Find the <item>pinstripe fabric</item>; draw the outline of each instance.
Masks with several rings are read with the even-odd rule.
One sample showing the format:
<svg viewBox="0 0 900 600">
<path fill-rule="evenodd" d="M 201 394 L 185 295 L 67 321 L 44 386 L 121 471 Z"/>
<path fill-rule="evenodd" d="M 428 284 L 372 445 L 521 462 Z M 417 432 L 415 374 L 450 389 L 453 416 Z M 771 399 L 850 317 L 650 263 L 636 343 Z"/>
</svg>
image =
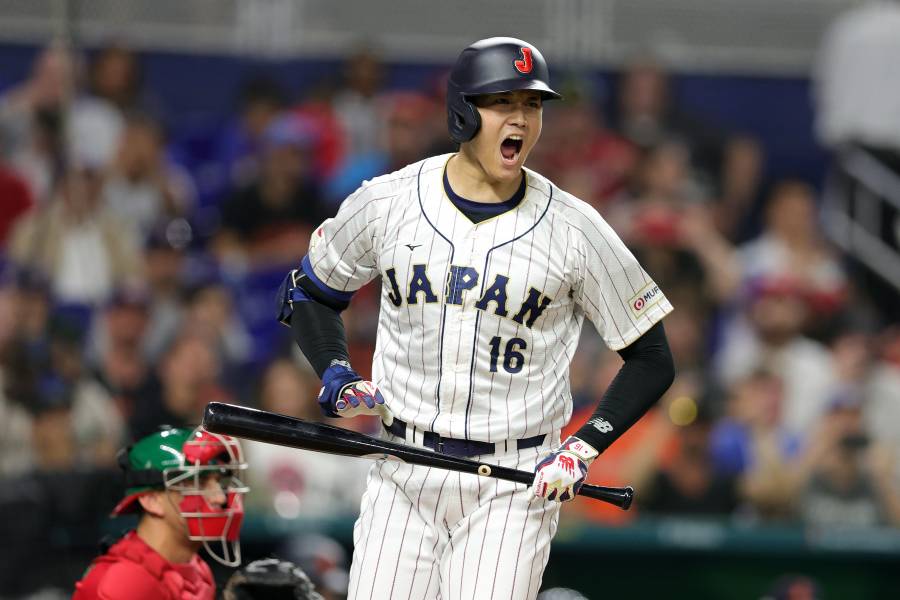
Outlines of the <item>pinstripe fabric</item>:
<svg viewBox="0 0 900 600">
<path fill-rule="evenodd" d="M 559 504 L 533 498 L 528 486 L 493 479 L 382 460 L 377 461 L 371 469 L 360 515 L 354 529 L 354 550 L 348 599 L 406 599 L 410 600 L 533 599 L 539 590 L 543 569 L 548 559 L 550 542 L 558 522 Z M 529 470 L 550 450 L 553 443 L 544 446 L 481 459 L 489 463 Z M 387 435 L 393 442 L 404 440 Z"/>
<path fill-rule="evenodd" d="M 337 294 L 350 294 L 380 275 L 383 286 L 372 375 L 393 414 L 408 423 L 408 443 L 422 444 L 423 431 L 517 447 L 509 441 L 548 433 L 546 446 L 492 457 L 501 463 L 531 471 L 572 415 L 569 368 L 586 315 L 611 349 L 625 348 L 673 309 L 670 303 L 601 216 L 587 204 L 562 191 L 536 173 L 526 170 L 526 195 L 516 208 L 474 225 L 446 196 L 441 179 L 450 155 L 431 158 L 366 183 L 343 203 L 338 213 L 313 232 L 307 266 L 324 286 Z M 534 499 L 528 487 L 381 460 L 372 467 L 354 531 L 354 555 L 351 573 L 351 598 L 466 599 L 473 598 L 535 598 L 557 524 L 559 504 Z"/>
<path fill-rule="evenodd" d="M 555 187 L 539 175 L 527 170 L 527 194 L 516 209 L 474 225 L 446 198 L 441 181 L 448 155 L 419 162 L 398 172 L 372 180 L 345 201 L 336 217 L 325 222 L 313 235 L 309 260 L 318 279 L 338 292 L 352 292 L 381 274 L 382 292 L 373 376 L 395 415 L 418 428 L 448 436 L 493 442 L 534 436 L 562 428 L 571 416 L 568 366 L 577 345 L 584 316 L 588 317 L 611 349 L 625 348 L 673 308 L 603 218 L 590 206 Z M 451 268 L 473 268 L 478 274 L 477 283 L 461 291 L 461 304 L 448 303 Z M 529 327 L 528 314 L 514 321 L 533 289 L 550 302 Z M 504 363 L 509 343 L 514 339 L 523 364 Z"/>
</svg>

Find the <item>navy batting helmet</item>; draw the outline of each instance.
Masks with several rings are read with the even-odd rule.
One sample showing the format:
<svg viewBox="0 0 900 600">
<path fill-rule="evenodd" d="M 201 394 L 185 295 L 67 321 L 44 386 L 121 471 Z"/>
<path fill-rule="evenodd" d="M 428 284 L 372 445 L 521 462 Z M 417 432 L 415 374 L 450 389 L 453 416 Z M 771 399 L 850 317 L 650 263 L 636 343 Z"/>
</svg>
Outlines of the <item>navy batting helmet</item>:
<svg viewBox="0 0 900 600">
<path fill-rule="evenodd" d="M 449 78 L 447 92 L 448 127 L 451 139 L 458 143 L 467 142 L 476 136 L 481 124 L 480 115 L 469 97 L 518 90 L 535 90 L 541 92 L 543 99 L 558 99 L 562 96 L 549 87 L 549 72 L 546 62 L 538 49 L 523 40 L 507 37 L 495 37 L 478 41 L 464 49 L 458 58 Z"/>
</svg>

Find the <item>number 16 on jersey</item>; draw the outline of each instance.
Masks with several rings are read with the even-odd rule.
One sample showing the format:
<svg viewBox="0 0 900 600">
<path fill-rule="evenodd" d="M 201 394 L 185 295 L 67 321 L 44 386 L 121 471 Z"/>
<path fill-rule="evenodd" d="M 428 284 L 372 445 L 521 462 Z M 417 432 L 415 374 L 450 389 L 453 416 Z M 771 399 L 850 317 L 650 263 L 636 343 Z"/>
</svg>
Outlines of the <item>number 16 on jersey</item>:
<svg viewBox="0 0 900 600">
<path fill-rule="evenodd" d="M 501 337 L 495 335 L 490 342 L 491 350 L 490 355 L 491 359 L 490 366 L 490 372 L 498 372 L 498 365 L 501 364 L 503 369 L 507 372 L 513 374 L 519 373 L 524 368 L 525 357 L 521 351 L 527 349 L 527 343 L 523 339 L 516 337 L 509 339 L 504 348 Z M 502 353 L 502 364 L 501 362 L 501 348 L 503 348 Z"/>
</svg>

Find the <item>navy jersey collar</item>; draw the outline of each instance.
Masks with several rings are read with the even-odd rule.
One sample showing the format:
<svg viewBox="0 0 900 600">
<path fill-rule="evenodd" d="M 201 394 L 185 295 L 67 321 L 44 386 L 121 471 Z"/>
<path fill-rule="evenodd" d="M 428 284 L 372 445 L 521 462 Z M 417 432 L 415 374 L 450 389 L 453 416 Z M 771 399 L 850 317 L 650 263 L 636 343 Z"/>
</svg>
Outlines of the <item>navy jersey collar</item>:
<svg viewBox="0 0 900 600">
<path fill-rule="evenodd" d="M 443 187 L 447 196 L 454 205 L 462 212 L 468 216 L 473 215 L 486 218 L 496 216 L 513 209 L 519 205 L 525 196 L 527 190 L 526 177 L 523 172 L 520 185 L 516 191 L 508 200 L 498 203 L 493 203 L 479 202 L 466 199 L 456 193 L 452 188 L 450 184 L 446 169 L 444 169 L 443 176 Z"/>
</svg>

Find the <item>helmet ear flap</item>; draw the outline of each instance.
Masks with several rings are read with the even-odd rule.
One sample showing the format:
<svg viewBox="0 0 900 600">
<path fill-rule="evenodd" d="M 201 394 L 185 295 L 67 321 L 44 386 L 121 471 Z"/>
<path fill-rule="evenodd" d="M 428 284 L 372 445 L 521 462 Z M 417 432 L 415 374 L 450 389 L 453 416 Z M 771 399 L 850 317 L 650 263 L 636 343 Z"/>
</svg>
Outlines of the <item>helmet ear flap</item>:
<svg viewBox="0 0 900 600">
<path fill-rule="evenodd" d="M 456 92 L 456 96 L 455 100 L 448 103 L 448 129 L 452 140 L 457 143 L 461 144 L 469 141 L 474 138 L 481 126 L 481 118 L 476 106 L 461 92 Z"/>
</svg>

